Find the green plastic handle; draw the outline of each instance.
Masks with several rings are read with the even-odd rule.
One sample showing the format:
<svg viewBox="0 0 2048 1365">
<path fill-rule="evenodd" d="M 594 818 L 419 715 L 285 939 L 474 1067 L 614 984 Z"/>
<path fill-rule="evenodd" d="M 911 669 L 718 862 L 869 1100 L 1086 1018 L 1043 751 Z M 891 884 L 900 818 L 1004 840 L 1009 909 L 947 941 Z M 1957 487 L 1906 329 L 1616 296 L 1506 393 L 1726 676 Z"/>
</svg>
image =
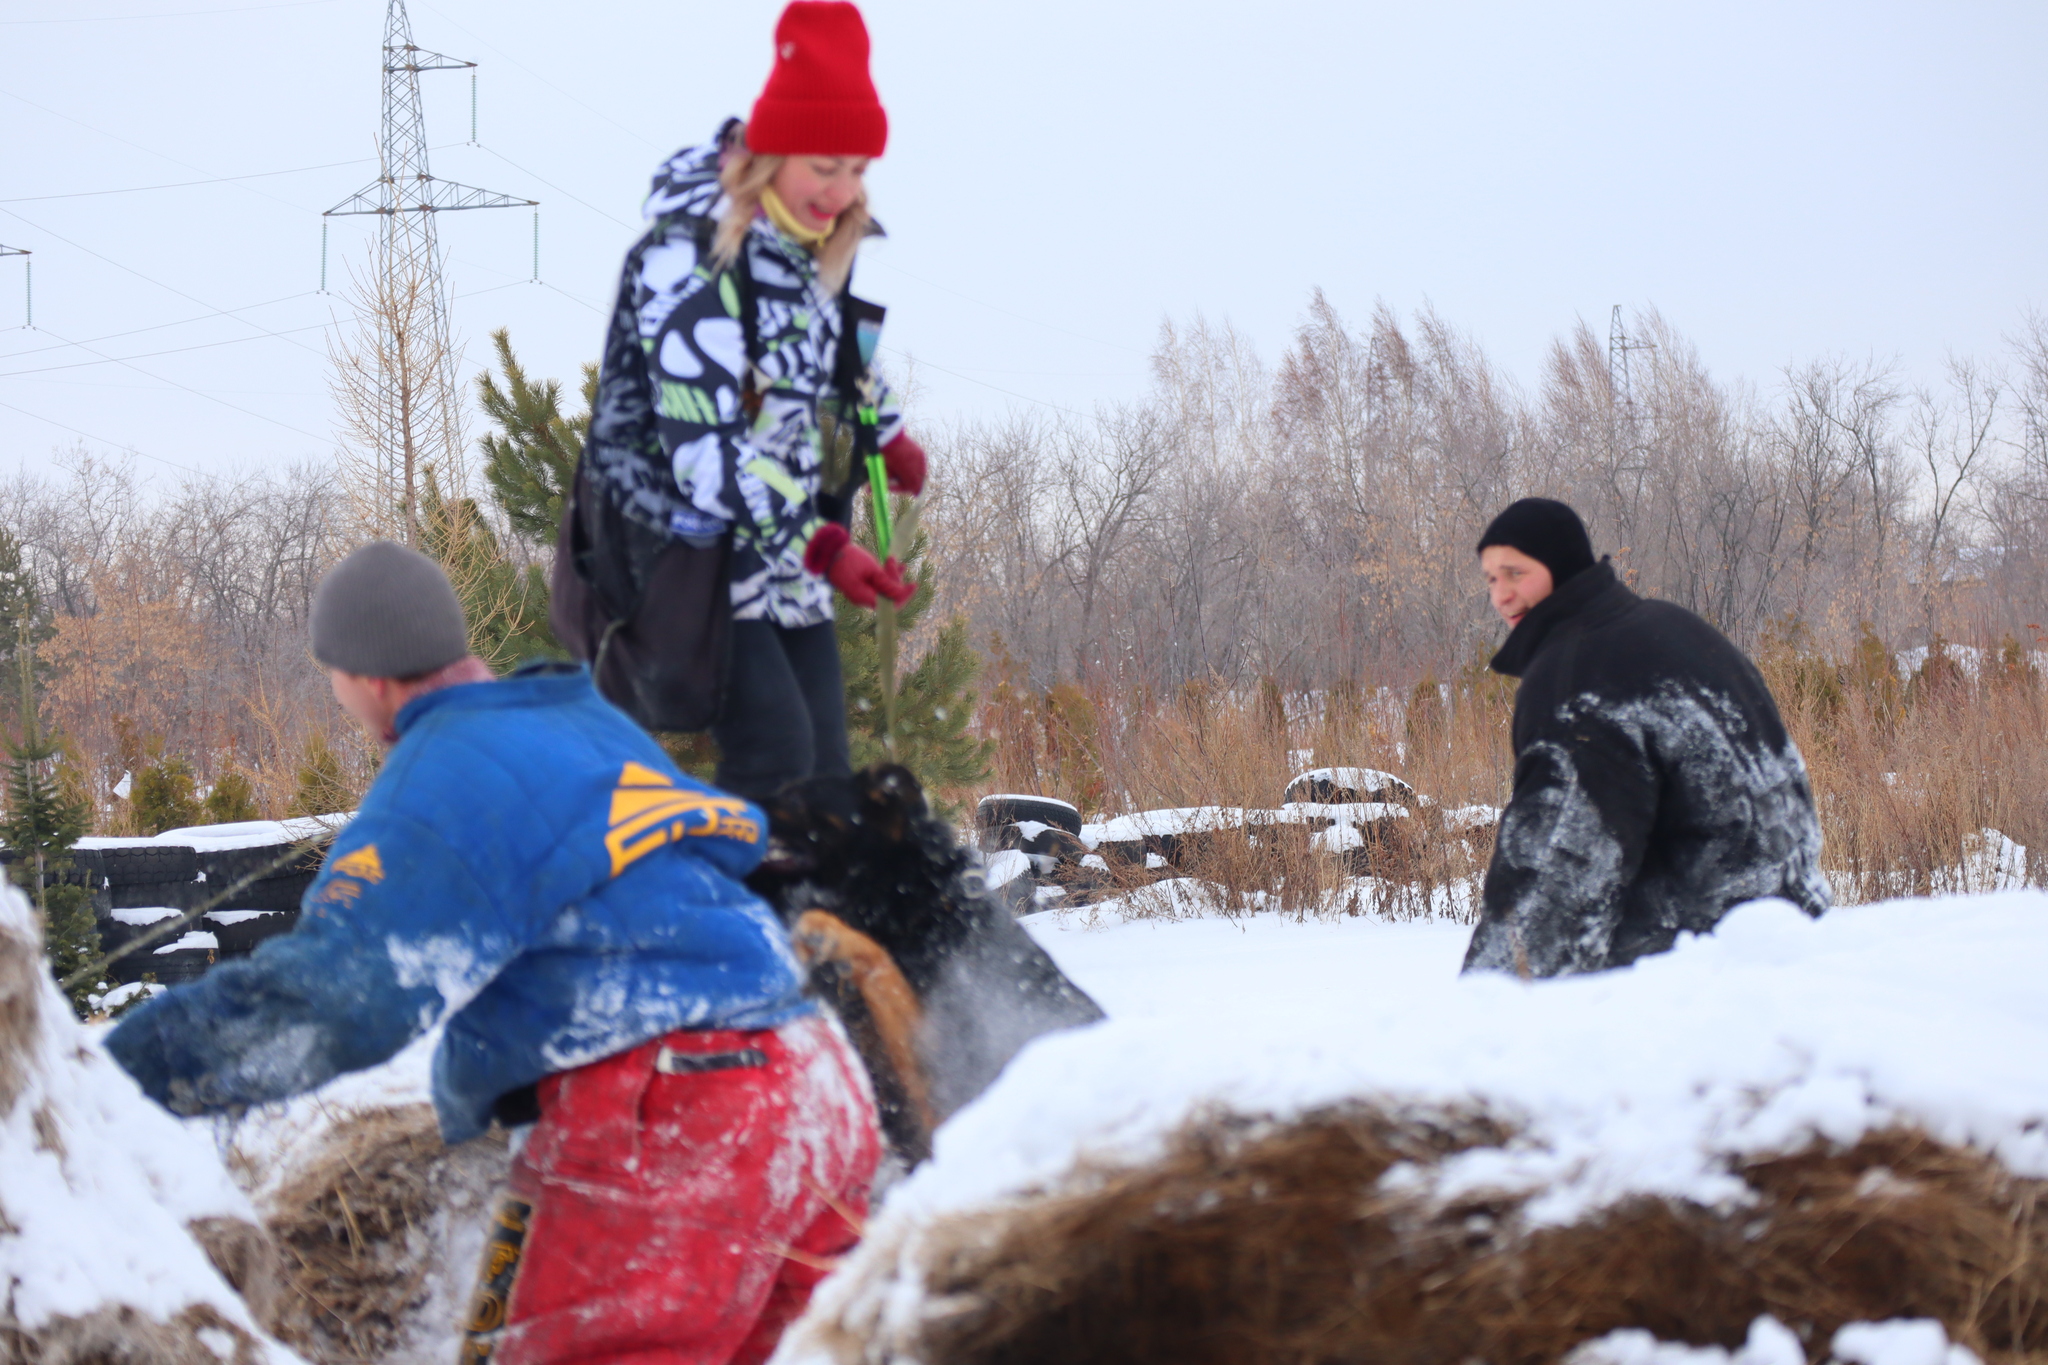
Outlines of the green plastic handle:
<svg viewBox="0 0 2048 1365">
<path fill-rule="evenodd" d="M 893 537 L 887 490 L 887 475 L 885 462 L 882 454 L 877 453 L 867 456 L 868 474 L 874 524 L 876 529 L 877 558 L 886 560 L 891 551 Z"/>
</svg>

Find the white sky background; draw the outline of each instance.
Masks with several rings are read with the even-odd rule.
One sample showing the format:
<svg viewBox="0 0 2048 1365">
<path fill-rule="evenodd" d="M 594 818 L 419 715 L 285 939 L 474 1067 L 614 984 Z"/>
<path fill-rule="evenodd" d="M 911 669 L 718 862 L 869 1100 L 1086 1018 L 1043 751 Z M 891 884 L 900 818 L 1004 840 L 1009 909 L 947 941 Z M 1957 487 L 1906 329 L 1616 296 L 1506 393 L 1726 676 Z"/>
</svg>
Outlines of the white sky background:
<svg viewBox="0 0 2048 1365">
<path fill-rule="evenodd" d="M 1429 301 L 1531 387 L 1549 342 L 1583 317 L 1604 335 L 1610 305 L 1658 306 L 1720 374 L 1772 386 L 1785 363 L 1830 353 L 1898 359 L 1911 379 L 1933 380 L 1947 352 L 1994 356 L 2031 306 L 2047 306 L 2048 5 L 2029 3 L 1424 4 L 870 0 L 865 5 L 892 140 L 869 185 L 890 239 L 863 252 L 858 288 L 891 308 L 883 343 L 899 376 L 913 355 L 923 423 L 1140 398 L 1162 318 L 1230 320 L 1275 361 L 1318 284 L 1356 326 L 1381 298 L 1405 315 Z M 376 178 L 382 0 L 0 0 L 0 243 L 34 249 L 36 330 L 22 330 L 22 262 L 1 262 L 0 471 L 44 467 L 78 437 L 203 472 L 331 456 L 335 441 L 321 323 L 347 314 L 341 296 L 318 297 L 320 212 Z M 473 372 L 502 324 L 533 373 L 572 382 L 601 346 L 603 318 L 653 165 L 748 108 L 766 74 L 778 1 L 411 0 L 418 44 L 480 63 L 480 148 L 470 147 L 467 73 L 422 74 L 436 176 L 541 200 L 541 286 L 531 285 L 531 214 L 521 208 L 440 216 L 455 323 Z M 363 259 L 374 219 L 335 220 L 329 287 Z M 144 193 L 37 199 L 351 160 L 355 165 Z"/>
</svg>

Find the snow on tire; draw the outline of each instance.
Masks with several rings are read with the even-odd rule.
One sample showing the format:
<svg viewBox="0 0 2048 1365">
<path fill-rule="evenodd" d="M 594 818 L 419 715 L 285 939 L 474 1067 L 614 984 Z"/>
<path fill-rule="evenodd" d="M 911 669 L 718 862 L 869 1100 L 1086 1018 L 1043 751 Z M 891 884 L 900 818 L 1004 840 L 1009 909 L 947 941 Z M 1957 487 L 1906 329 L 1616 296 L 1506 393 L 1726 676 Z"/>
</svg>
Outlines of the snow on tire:
<svg viewBox="0 0 2048 1365">
<path fill-rule="evenodd" d="M 1000 794 L 982 798 L 977 808 L 977 826 L 983 830 L 998 830 L 1005 826 L 1023 823 L 1035 823 L 1055 827 L 1077 837 L 1081 834 L 1082 823 L 1079 810 L 1069 803 L 1052 798 L 1018 794 Z"/>
</svg>

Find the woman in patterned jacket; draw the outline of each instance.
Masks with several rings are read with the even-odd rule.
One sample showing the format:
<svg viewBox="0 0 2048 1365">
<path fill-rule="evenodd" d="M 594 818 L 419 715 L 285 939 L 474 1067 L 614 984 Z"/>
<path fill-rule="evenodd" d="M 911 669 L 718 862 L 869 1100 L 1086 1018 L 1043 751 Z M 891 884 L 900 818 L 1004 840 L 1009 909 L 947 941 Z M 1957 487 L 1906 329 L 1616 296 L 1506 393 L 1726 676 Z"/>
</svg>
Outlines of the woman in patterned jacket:
<svg viewBox="0 0 2048 1365">
<path fill-rule="evenodd" d="M 895 397 L 870 371 L 863 394 L 845 393 L 840 357 L 844 290 L 861 240 L 877 231 L 867 210 L 862 176 L 886 143 L 887 121 L 868 74 L 868 37 L 859 12 L 851 3 L 794 0 L 777 23 L 775 66 L 747 124 L 730 119 L 713 143 L 679 152 L 657 172 L 645 211 L 655 226 L 630 255 L 606 368 L 643 365 L 660 451 L 635 452 L 627 442 L 591 442 L 592 463 L 627 517 L 667 535 L 704 544 L 730 532 L 733 625 L 723 709 L 712 730 L 721 751 L 717 785 L 758 800 L 792 780 L 851 771 L 831 592 L 868 608 L 884 595 L 901 604 L 914 592 L 893 559 L 883 564 L 848 536 L 845 502 L 821 488 L 820 412 L 843 417 L 870 407 L 892 490 L 916 495 L 925 481 L 925 454 L 905 433 Z M 596 423 L 608 420 L 602 384 Z"/>
</svg>

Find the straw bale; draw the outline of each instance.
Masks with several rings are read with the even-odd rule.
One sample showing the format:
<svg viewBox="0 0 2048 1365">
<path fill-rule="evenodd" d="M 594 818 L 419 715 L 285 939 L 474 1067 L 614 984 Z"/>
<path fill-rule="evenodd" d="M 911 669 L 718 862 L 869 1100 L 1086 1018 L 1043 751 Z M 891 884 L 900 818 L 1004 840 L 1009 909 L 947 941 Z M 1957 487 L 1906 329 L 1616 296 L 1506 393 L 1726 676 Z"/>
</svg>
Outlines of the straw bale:
<svg viewBox="0 0 2048 1365">
<path fill-rule="evenodd" d="M 356 1111 L 335 1124 L 318 1150 L 264 1201 L 267 1231 L 281 1249 L 288 1288 L 264 1322 L 280 1337 L 316 1362 L 389 1361 L 453 1354 L 459 1308 L 467 1298 L 487 1208 L 508 1167 L 507 1141 L 499 1132 L 451 1149 L 442 1144 L 430 1105 Z"/>
<path fill-rule="evenodd" d="M 8 1113 L 27 1082 L 27 1066 L 38 1037 L 44 961 L 40 944 L 12 930 L 4 921 L 0 919 L 0 1114 Z"/>
<path fill-rule="evenodd" d="M 205 1304 L 194 1304 L 165 1323 L 123 1305 L 109 1305 L 81 1317 L 58 1317 L 29 1333 L 0 1321 L 0 1361 L 7 1365 L 260 1365 L 267 1359 L 262 1347 L 248 1332 Z"/>
<path fill-rule="evenodd" d="M 1939 1318 L 1952 1338 L 1992 1362 L 2048 1361 L 2048 1222 L 2036 1216 L 2045 1182 L 2016 1179 L 1990 1158 L 1904 1129 L 1871 1134 L 1848 1149 L 1819 1148 L 1737 1167 L 1756 1196 L 1753 1206 L 1720 1210 L 1638 1197 L 1575 1226 L 1532 1228 L 1520 1218 L 1522 1195 L 1432 1203 L 1425 1182 L 1378 1182 L 1397 1161 L 1427 1169 L 1451 1152 L 1506 1141 L 1508 1132 L 1480 1115 L 1397 1116 L 1357 1105 L 1279 1123 L 1215 1114 L 1184 1128 L 1161 1158 L 1138 1166 L 1082 1168 L 1063 1186 L 994 1211 L 957 1215 L 913 1239 L 928 1305 L 909 1336 L 886 1341 L 852 1321 L 813 1324 L 813 1339 L 842 1362 L 916 1359 L 924 1365 L 1109 1365 L 1292 1365 L 1368 1361 L 1400 1365 L 1538 1365 L 1619 1327 L 1647 1328 L 1661 1340 L 1737 1347 L 1756 1316 L 1769 1313 L 1797 1331 L 1816 1360 L 1843 1323 L 1905 1317 Z"/>
</svg>

